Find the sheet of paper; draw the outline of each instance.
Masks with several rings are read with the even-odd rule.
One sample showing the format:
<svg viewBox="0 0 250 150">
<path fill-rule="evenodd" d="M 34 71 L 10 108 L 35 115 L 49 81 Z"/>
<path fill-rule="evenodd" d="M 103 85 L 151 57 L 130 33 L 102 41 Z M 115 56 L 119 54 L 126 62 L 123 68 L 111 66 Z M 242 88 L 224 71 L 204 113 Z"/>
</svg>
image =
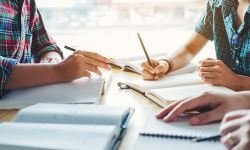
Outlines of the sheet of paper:
<svg viewBox="0 0 250 150">
<path fill-rule="evenodd" d="M 186 116 L 183 116 L 178 118 L 173 122 L 169 123 L 165 123 L 161 120 L 157 120 L 154 115 L 150 116 L 149 116 L 145 123 L 145 125 L 142 129 L 141 132 L 147 133 L 151 133 L 169 135 L 174 135 L 181 136 L 179 135 L 200 136 L 205 136 L 205 137 L 219 134 L 219 123 L 215 123 L 201 126 L 191 126 L 189 122 L 190 117 Z M 152 149 L 163 150 L 168 149 L 181 150 L 185 149 L 196 150 L 204 149 L 205 150 L 209 150 L 213 149 L 220 150 L 226 150 L 225 146 L 218 142 L 211 142 L 193 143 L 189 140 L 177 139 L 164 138 L 143 136 L 139 135 L 135 145 L 135 150 L 139 149 L 148 150 Z"/>
<path fill-rule="evenodd" d="M 139 136 L 137 140 L 133 149 L 134 150 L 169 150 L 167 149 L 174 150 L 227 150 L 227 148 L 223 145 L 220 143 L 203 142 L 199 143 L 193 143 L 189 141 L 181 140 L 170 139 L 160 138 L 147 137 Z"/>
<path fill-rule="evenodd" d="M 219 134 L 219 123 L 214 123 L 206 125 L 198 126 L 192 126 L 189 121 L 190 117 L 186 116 L 179 117 L 172 122 L 168 123 L 163 122 L 163 120 L 158 120 L 154 117 L 156 116 L 149 116 L 149 117 L 146 122 L 145 125 L 141 131 L 141 132 L 150 133 L 157 133 L 167 135 L 173 135 L 182 136 L 180 135 L 186 136 L 190 136 L 205 137 L 217 135 Z"/>
<path fill-rule="evenodd" d="M 101 78 L 95 75 L 94 75 L 90 78 L 83 78 L 76 80 L 72 81 L 74 82 L 64 83 L 54 84 L 43 86 L 14 90 L 10 92 L 0 100 L 0 109 L 12 109 L 21 108 L 32 105 L 32 104 L 41 103 L 86 103 L 95 104 L 99 103 L 99 101 L 101 97 L 102 89 L 103 89 L 104 79 Z"/>
<path fill-rule="evenodd" d="M 136 88 L 136 89 L 140 89 L 141 91 L 145 91 L 151 89 L 158 89 L 162 88 L 175 87 L 189 85 L 203 84 L 204 83 L 200 77 L 199 77 L 197 73 L 187 73 L 187 74 L 172 76 L 167 76 L 159 80 L 155 81 L 146 81 L 142 79 L 129 81 L 126 83 L 129 85 Z"/>
<path fill-rule="evenodd" d="M 200 85 L 184 86 L 177 87 L 158 89 L 154 89 L 149 91 L 146 95 L 150 97 L 150 95 L 155 95 L 159 99 L 163 101 L 175 101 L 184 99 L 189 97 L 196 96 L 197 96 L 205 92 L 209 92 L 226 93 L 236 93 L 232 90 L 224 87 L 218 86 L 213 86 L 209 84 L 198 84 Z"/>
<path fill-rule="evenodd" d="M 106 150 L 110 150 L 114 142 L 116 136 L 115 133 L 115 126 L 81 125 L 69 125 L 49 124 L 15 123 L 4 123 L 0 125 L 0 145 L 1 149 L 22 150 L 37 150 L 66 149 L 77 149 L 90 150 L 88 149 L 99 150 L 101 149 Z"/>
<path fill-rule="evenodd" d="M 126 122 L 124 122 L 124 117 L 128 115 L 130 109 L 126 107 L 111 107 L 99 105 L 77 105 L 71 104 L 73 105 L 65 104 L 38 104 L 25 108 L 18 112 L 15 122 L 46 123 L 56 123 L 73 124 L 106 125 L 113 125 L 117 127 L 117 128 L 121 128 L 122 124 Z"/>
</svg>

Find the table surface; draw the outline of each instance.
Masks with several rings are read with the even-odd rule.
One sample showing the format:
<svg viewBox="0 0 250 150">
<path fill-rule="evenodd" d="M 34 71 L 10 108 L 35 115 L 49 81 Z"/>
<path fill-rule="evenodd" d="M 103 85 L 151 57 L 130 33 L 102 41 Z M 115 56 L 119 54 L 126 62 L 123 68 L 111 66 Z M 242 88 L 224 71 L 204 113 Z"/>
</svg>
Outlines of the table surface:
<svg viewBox="0 0 250 150">
<path fill-rule="evenodd" d="M 132 73 L 124 72 L 120 70 L 113 69 L 112 78 L 108 89 L 106 93 L 102 98 L 100 103 L 101 105 L 116 106 L 128 106 L 133 108 L 136 110 L 130 122 L 129 127 L 125 136 L 119 148 L 121 150 L 125 150 L 132 149 L 138 135 L 138 133 L 140 129 L 143 125 L 147 117 L 147 115 L 154 115 L 154 111 L 156 113 L 160 108 L 160 107 L 146 98 L 140 94 L 134 91 L 130 90 L 120 90 L 118 86 L 117 87 L 117 82 L 127 80 L 133 79 L 140 78 L 140 76 L 136 74 Z M 12 121 L 15 117 L 15 116 L 18 111 L 19 110 L 0 110 L 0 122 Z"/>
</svg>

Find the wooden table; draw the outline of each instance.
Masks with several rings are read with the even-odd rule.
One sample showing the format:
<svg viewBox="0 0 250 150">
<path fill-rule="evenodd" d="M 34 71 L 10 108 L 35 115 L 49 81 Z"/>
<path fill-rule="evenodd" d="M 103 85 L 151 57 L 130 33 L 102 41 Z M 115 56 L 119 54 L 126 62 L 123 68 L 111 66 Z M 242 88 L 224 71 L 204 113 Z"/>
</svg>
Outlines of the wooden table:
<svg viewBox="0 0 250 150">
<path fill-rule="evenodd" d="M 111 83 L 105 95 L 102 97 L 101 104 L 105 105 L 114 106 L 127 106 L 135 108 L 135 113 L 129 125 L 129 127 L 125 136 L 121 144 L 119 149 L 121 150 L 125 150 L 132 149 L 138 135 L 138 133 L 140 129 L 143 125 L 147 115 L 155 113 L 155 112 L 161 108 L 157 106 L 157 105 L 147 99 L 143 96 L 138 93 L 131 90 L 120 90 L 118 86 L 117 87 L 117 82 L 125 80 L 129 80 L 133 79 L 140 78 L 140 76 L 136 74 L 132 73 L 123 72 L 119 70 L 113 70 L 113 71 Z M 11 121 L 15 118 L 15 116 L 18 111 L 19 110 L 0 110 L 0 122 Z"/>
</svg>

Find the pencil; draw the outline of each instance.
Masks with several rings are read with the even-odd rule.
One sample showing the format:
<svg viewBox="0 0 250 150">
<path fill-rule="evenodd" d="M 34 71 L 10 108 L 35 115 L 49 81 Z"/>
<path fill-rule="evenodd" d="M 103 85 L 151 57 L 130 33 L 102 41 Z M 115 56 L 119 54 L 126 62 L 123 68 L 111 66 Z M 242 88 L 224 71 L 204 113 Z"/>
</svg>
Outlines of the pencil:
<svg viewBox="0 0 250 150">
<path fill-rule="evenodd" d="M 143 42 L 141 37 L 139 33 L 137 33 L 137 35 L 138 37 L 142 47 L 147 59 L 148 64 L 152 67 L 153 67 L 152 63 L 151 62 L 148 54 Z"/>
<path fill-rule="evenodd" d="M 198 142 L 211 141 L 219 141 L 221 137 L 220 135 L 215 135 L 217 136 L 213 136 L 204 138 L 196 138 L 191 141 L 193 142 Z"/>
<path fill-rule="evenodd" d="M 73 48 L 68 46 L 64 46 L 64 48 L 70 50 L 74 52 L 77 50 Z"/>
</svg>

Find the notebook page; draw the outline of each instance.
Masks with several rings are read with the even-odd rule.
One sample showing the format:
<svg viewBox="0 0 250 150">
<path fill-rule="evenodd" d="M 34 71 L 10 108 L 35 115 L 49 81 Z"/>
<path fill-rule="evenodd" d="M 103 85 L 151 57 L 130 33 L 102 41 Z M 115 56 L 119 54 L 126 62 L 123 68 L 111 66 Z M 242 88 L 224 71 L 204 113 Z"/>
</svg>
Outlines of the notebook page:
<svg viewBox="0 0 250 150">
<path fill-rule="evenodd" d="M 141 133 L 164 134 L 165 135 L 188 136 L 193 137 L 207 137 L 217 135 L 219 134 L 219 128 L 220 124 L 219 123 L 215 123 L 206 125 L 198 126 L 194 126 L 190 125 L 189 121 L 190 117 L 186 116 L 178 117 L 175 121 L 168 123 L 163 122 L 163 120 L 158 120 L 154 117 L 156 116 L 150 116 L 147 120 L 145 124 L 145 126 L 141 131 Z"/>
<path fill-rule="evenodd" d="M 171 87 L 175 87 L 189 85 L 203 84 L 204 83 L 200 77 L 199 77 L 197 73 L 187 73 L 187 74 L 172 76 L 166 76 L 163 78 L 159 80 L 155 81 L 146 81 L 142 79 L 137 80 L 129 81 L 127 83 L 129 86 L 134 87 L 139 90 L 144 91 L 152 89 L 157 89 Z"/>
<path fill-rule="evenodd" d="M 90 150 L 88 149 L 98 150 L 102 149 L 107 150 L 111 149 L 113 144 L 115 141 L 115 126 L 110 126 L 76 125 L 67 125 L 49 124 L 15 123 L 4 123 L 0 125 L 0 147 L 6 149 L 10 149 L 27 150 L 27 149 L 31 150 L 44 149 L 42 150 L 57 149 L 77 149 Z"/>
<path fill-rule="evenodd" d="M 134 147 L 133 150 L 169 150 L 167 149 L 176 150 L 227 150 L 227 148 L 222 144 L 217 142 L 217 143 L 206 142 L 194 143 L 193 143 L 189 141 L 185 140 L 178 139 L 180 140 L 174 139 L 159 138 L 151 137 L 147 137 L 139 136 L 137 139 Z"/>
<path fill-rule="evenodd" d="M 171 102 L 184 99 L 189 97 L 196 96 L 197 96 L 205 92 L 209 92 L 226 93 L 234 93 L 236 92 L 232 90 L 224 87 L 218 86 L 213 86 L 209 84 L 198 84 L 200 85 L 184 86 L 177 87 L 158 89 L 154 89 L 147 92 L 146 95 L 149 98 L 156 101 L 160 101 L 160 103 L 166 104 L 165 106 Z"/>
<path fill-rule="evenodd" d="M 50 123 L 69 124 L 73 124 L 106 125 L 114 125 L 118 128 L 121 128 L 123 123 L 124 117 L 128 116 L 127 115 L 130 111 L 130 109 L 125 107 L 111 107 L 99 105 L 90 105 L 58 104 L 38 104 L 22 109 L 17 115 L 15 121 L 17 122 Z"/>
<path fill-rule="evenodd" d="M 95 75 L 94 75 L 90 78 L 83 78 L 75 80 L 73 82 L 54 84 L 48 85 L 29 88 L 14 90 L 10 92 L 0 100 L 0 109 L 12 109 L 21 108 L 32 105 L 32 104 L 41 103 L 85 103 L 98 104 L 100 100 L 103 86 L 105 80 Z"/>
</svg>

